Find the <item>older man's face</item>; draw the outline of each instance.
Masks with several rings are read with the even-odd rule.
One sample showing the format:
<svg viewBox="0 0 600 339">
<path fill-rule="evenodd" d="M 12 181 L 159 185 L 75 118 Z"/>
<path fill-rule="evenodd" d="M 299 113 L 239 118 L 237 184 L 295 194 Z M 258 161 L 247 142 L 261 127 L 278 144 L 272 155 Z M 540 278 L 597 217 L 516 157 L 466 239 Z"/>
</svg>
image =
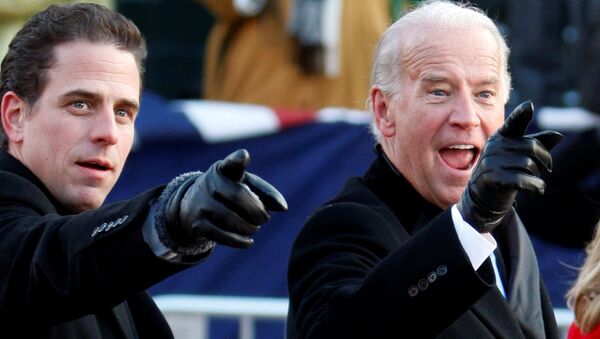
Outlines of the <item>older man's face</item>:
<svg viewBox="0 0 600 339">
<path fill-rule="evenodd" d="M 502 79 L 499 51 L 490 32 L 480 29 L 448 29 L 430 28 L 425 38 L 406 53 L 403 59 L 404 71 L 400 79 L 401 91 L 398 96 L 388 102 L 394 126 L 391 133 L 387 131 L 383 143 L 385 152 L 398 169 L 425 199 L 440 207 L 445 208 L 458 201 L 470 177 L 472 170 L 487 138 L 503 124 L 505 89 Z"/>
<path fill-rule="evenodd" d="M 132 54 L 110 45 L 85 42 L 68 42 L 55 47 L 55 61 L 48 71 L 48 81 L 40 97 L 30 109 L 28 117 L 24 119 L 22 129 L 10 140 L 9 151 L 31 170 L 46 186 L 56 199 L 74 213 L 100 206 L 118 178 L 132 146 L 134 135 L 134 122 L 139 106 L 140 80 L 138 68 Z"/>
</svg>

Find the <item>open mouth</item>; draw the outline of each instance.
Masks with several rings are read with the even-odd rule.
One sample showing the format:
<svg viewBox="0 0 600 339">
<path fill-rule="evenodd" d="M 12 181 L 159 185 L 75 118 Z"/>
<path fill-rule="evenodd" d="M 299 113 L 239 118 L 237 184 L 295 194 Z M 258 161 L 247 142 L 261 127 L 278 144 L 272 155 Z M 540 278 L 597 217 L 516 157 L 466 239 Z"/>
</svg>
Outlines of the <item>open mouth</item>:
<svg viewBox="0 0 600 339">
<path fill-rule="evenodd" d="M 451 167 L 455 169 L 462 170 L 466 170 L 470 169 L 474 166 L 478 156 L 479 152 L 478 148 L 473 145 L 469 144 L 456 144 L 440 150 L 439 153 L 442 159 Z"/>
<path fill-rule="evenodd" d="M 78 162 L 77 164 L 80 166 L 87 168 L 103 171 L 106 171 L 111 169 L 109 167 L 99 163 L 95 162 Z"/>
</svg>

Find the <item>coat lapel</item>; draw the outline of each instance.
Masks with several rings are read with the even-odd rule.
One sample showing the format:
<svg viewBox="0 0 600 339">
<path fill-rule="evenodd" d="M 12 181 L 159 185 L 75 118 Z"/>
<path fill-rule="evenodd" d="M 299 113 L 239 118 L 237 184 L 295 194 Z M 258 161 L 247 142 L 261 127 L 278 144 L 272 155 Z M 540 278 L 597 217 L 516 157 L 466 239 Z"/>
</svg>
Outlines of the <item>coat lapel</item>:
<svg viewBox="0 0 600 339">
<path fill-rule="evenodd" d="M 507 291 L 508 306 L 518 321 L 527 338 L 545 338 L 544 324 L 541 301 L 540 278 L 538 269 L 537 260 L 534 254 L 534 250 L 522 224 L 516 213 L 510 213 L 505 218 L 503 224 L 494 231 L 494 237 L 504 246 L 500 249 L 504 257 L 504 262 L 508 264 L 507 270 L 508 277 L 504 280 L 508 281 Z"/>
<path fill-rule="evenodd" d="M 512 335 L 514 339 L 525 339 L 522 329 L 518 326 L 514 316 L 511 311 L 506 301 L 497 288 L 493 288 L 476 303 L 472 306 L 471 310 L 481 323 L 485 324 L 486 328 L 497 337 L 502 337 L 508 333 Z"/>
<path fill-rule="evenodd" d="M 121 303 L 112 309 L 112 313 L 120 330 L 122 331 L 125 338 L 138 338 L 134 329 L 133 326 L 131 317 L 127 307 L 127 301 Z"/>
</svg>

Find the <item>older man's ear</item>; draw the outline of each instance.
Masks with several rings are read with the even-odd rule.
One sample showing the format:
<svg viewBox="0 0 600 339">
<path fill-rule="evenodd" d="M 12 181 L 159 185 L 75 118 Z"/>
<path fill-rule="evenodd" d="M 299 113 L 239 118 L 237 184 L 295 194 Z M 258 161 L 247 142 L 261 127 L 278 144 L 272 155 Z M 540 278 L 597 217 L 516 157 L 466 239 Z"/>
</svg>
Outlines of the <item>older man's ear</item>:
<svg viewBox="0 0 600 339">
<path fill-rule="evenodd" d="M 371 104 L 371 109 L 374 115 L 375 124 L 382 136 L 387 137 L 393 136 L 395 132 L 395 119 L 389 105 L 391 99 L 378 87 L 374 86 L 371 90 L 370 94 Z"/>
</svg>

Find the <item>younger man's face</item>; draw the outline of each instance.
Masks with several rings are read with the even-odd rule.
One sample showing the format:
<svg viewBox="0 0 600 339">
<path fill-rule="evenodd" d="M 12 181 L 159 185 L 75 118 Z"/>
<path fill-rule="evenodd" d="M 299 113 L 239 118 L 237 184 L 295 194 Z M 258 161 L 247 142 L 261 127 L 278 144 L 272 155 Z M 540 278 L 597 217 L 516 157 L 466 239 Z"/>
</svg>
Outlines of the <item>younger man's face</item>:
<svg viewBox="0 0 600 339">
<path fill-rule="evenodd" d="M 132 146 L 134 135 L 134 122 L 139 108 L 140 78 L 138 69 L 133 55 L 112 45 L 75 41 L 55 46 L 55 60 L 48 72 L 48 81 L 39 98 L 29 110 L 27 118 L 22 118 L 22 128 L 19 133 L 10 138 L 9 151 L 31 170 L 46 186 L 54 197 L 72 212 L 79 212 L 100 206 L 118 179 Z"/>
</svg>

